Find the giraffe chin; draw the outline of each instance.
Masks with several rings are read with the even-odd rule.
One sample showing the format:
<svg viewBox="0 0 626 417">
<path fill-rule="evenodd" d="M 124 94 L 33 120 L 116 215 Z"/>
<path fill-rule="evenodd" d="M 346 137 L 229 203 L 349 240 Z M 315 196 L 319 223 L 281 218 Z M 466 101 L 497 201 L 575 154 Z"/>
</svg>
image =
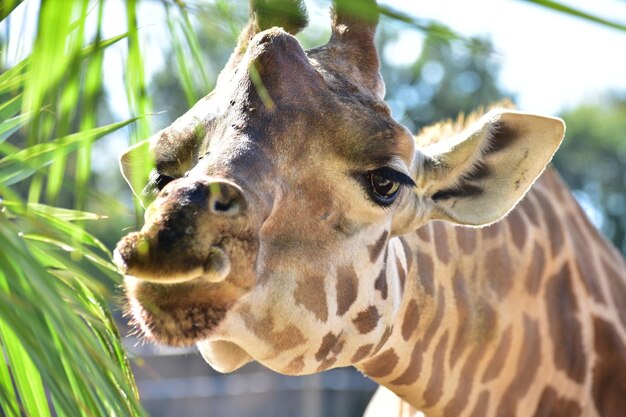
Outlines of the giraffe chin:
<svg viewBox="0 0 626 417">
<path fill-rule="evenodd" d="M 233 372 L 254 359 L 248 353 L 237 345 L 231 342 L 223 341 L 201 341 L 196 344 L 202 356 L 211 367 L 218 372 L 223 373 Z"/>
<path fill-rule="evenodd" d="M 141 302 L 137 298 L 129 297 L 130 312 L 135 323 L 146 337 L 157 343 L 178 347 L 191 346 L 212 335 L 214 330 L 222 321 L 229 310 L 228 306 L 205 305 L 201 304 L 180 306 L 157 305 L 153 302 Z"/>
</svg>

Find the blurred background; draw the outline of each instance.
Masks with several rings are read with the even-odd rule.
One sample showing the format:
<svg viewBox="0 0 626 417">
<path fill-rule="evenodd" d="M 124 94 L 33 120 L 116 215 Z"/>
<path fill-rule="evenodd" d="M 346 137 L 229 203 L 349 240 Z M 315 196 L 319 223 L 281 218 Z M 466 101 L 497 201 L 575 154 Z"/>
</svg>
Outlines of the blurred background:
<svg viewBox="0 0 626 417">
<path fill-rule="evenodd" d="M 150 416 L 360 416 L 376 386 L 353 369 L 339 369 L 308 377 L 282 377 L 253 363 L 230 375 L 215 374 L 194 349 L 180 350 L 157 347 L 134 336 L 124 319 L 119 277 L 110 269 L 110 251 L 120 237 L 136 227 L 142 214 L 118 171 L 117 158 L 129 144 L 139 142 L 172 122 L 212 89 L 218 74 L 230 54 L 248 13 L 247 1 L 172 1 L 128 0 L 48 2 L 7 0 L 0 8 L 0 198 L 0 209 L 14 201 L 79 210 L 107 216 L 103 218 L 65 214 L 65 219 L 84 228 L 95 238 L 76 238 L 76 230 L 65 230 L 65 246 L 41 238 L 28 240 L 26 249 L 35 253 L 37 260 L 49 273 L 52 261 L 39 252 L 51 250 L 68 260 L 60 267 L 73 272 L 73 279 L 64 278 L 62 284 L 73 288 L 89 279 L 102 308 L 111 307 L 130 359 L 143 407 Z M 383 11 L 377 37 L 388 100 L 395 118 L 415 132 L 424 126 L 509 97 L 520 110 L 562 117 L 567 123 L 566 140 L 553 162 L 594 224 L 626 254 L 626 3 L 619 0 L 572 0 L 559 2 L 502 0 L 417 2 L 383 0 Z M 8 367 L 0 393 L 0 405 L 13 398 L 9 391 L 20 392 L 19 360 L 10 354 L 10 335 L 2 332 L 2 323 L 18 328 L 20 317 L 12 317 L 8 308 L 0 311 L 0 340 Z M 329 1 L 306 1 L 311 25 L 297 37 L 306 48 L 320 45 L 329 38 Z M 20 233 L 45 227 L 13 208 L 8 218 Z M 43 404 L 59 404 L 59 393 L 49 392 L 50 376 L 41 371 Z M 33 357 L 34 367 L 47 366 L 24 335 L 24 354 Z M 7 283 L 7 303 L 28 303 L 28 290 L 19 301 Z M 59 359 L 69 385 L 73 384 L 66 363 L 72 352 Z M 118 354 L 105 343 L 103 349 L 113 358 Z M 0 406 L 0 415 L 11 415 L 9 406 Z M 46 324 L 52 340 L 59 335 Z M 0 267 L 11 264 L 0 256 Z M 49 232 L 62 240 L 57 229 Z M 63 294 L 60 303 L 72 296 Z"/>
</svg>

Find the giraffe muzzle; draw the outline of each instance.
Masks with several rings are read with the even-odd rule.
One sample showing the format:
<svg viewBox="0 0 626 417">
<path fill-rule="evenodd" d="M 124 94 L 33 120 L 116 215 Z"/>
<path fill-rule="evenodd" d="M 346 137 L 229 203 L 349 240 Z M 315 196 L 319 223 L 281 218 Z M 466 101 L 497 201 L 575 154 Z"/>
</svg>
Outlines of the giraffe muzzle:
<svg viewBox="0 0 626 417">
<path fill-rule="evenodd" d="M 246 204 L 242 191 L 234 184 L 224 181 L 192 181 L 185 178 L 173 182 L 163 190 L 157 199 L 146 211 L 146 222 L 141 231 L 128 234 L 119 242 L 114 253 L 114 260 L 121 272 L 141 280 L 165 284 L 173 284 L 198 279 L 213 283 L 221 282 L 227 278 L 231 271 L 231 263 L 227 246 L 238 239 L 233 239 L 234 230 L 241 229 L 242 218 L 245 218 Z"/>
</svg>

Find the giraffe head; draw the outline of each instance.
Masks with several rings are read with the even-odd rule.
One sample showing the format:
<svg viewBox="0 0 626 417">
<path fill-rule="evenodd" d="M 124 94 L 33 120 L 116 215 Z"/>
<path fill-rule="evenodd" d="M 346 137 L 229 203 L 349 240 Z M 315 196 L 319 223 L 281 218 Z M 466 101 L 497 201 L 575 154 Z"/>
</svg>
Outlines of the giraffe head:
<svg viewBox="0 0 626 417">
<path fill-rule="evenodd" d="M 230 371 L 253 359 L 283 373 L 302 374 L 348 364 L 376 353 L 387 339 L 401 300 L 402 247 L 393 237 L 415 230 L 432 218 L 476 226 L 496 221 L 512 208 L 546 166 L 563 137 L 563 124 L 559 120 L 502 110 L 492 111 L 463 133 L 427 146 L 418 146 L 413 136 L 392 118 L 383 98 L 384 89 L 373 39 L 376 23 L 375 13 L 358 14 L 338 0 L 334 8 L 331 39 L 326 45 L 305 52 L 293 36 L 307 20 L 300 14 L 278 14 L 275 22 L 256 9 L 232 56 L 219 78 L 215 90 L 169 127 L 122 155 L 121 166 L 127 179 L 133 165 L 153 158 L 157 166 L 141 197 L 152 200 L 146 210 L 144 227 L 120 240 L 114 257 L 126 276 L 125 285 L 132 314 L 144 333 L 158 342 L 174 345 L 197 344 L 204 357 L 217 370 Z M 296 11 L 301 10 L 299 2 L 281 2 Z M 375 4 L 366 2 L 366 11 L 375 11 Z"/>
</svg>

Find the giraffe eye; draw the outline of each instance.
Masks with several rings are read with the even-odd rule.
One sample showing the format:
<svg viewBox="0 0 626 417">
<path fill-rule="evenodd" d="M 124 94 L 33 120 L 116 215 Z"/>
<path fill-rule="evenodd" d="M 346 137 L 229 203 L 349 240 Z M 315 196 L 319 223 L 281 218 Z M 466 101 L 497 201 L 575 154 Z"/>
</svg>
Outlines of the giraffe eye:
<svg viewBox="0 0 626 417">
<path fill-rule="evenodd" d="M 384 207 L 388 207 L 394 202 L 398 195 L 402 185 L 414 186 L 415 185 L 412 179 L 404 174 L 388 167 L 384 167 L 368 172 L 367 175 L 367 179 L 371 196 L 376 203 Z"/>
<path fill-rule="evenodd" d="M 168 183 L 172 181 L 177 178 L 160 173 L 155 169 L 153 169 L 150 174 L 149 179 L 147 183 L 143 189 L 140 194 L 140 199 L 142 200 L 142 204 L 145 207 L 155 199 L 158 194 Z"/>
<path fill-rule="evenodd" d="M 175 179 L 175 178 L 159 172 L 155 169 L 151 171 L 150 176 L 148 183 L 144 192 L 147 192 L 151 194 L 155 194 L 160 191 L 169 183 Z"/>
<path fill-rule="evenodd" d="M 158 190 L 161 191 L 167 184 L 171 182 L 174 178 L 171 177 L 160 173 L 157 173 L 154 179 L 154 181 Z"/>
</svg>

